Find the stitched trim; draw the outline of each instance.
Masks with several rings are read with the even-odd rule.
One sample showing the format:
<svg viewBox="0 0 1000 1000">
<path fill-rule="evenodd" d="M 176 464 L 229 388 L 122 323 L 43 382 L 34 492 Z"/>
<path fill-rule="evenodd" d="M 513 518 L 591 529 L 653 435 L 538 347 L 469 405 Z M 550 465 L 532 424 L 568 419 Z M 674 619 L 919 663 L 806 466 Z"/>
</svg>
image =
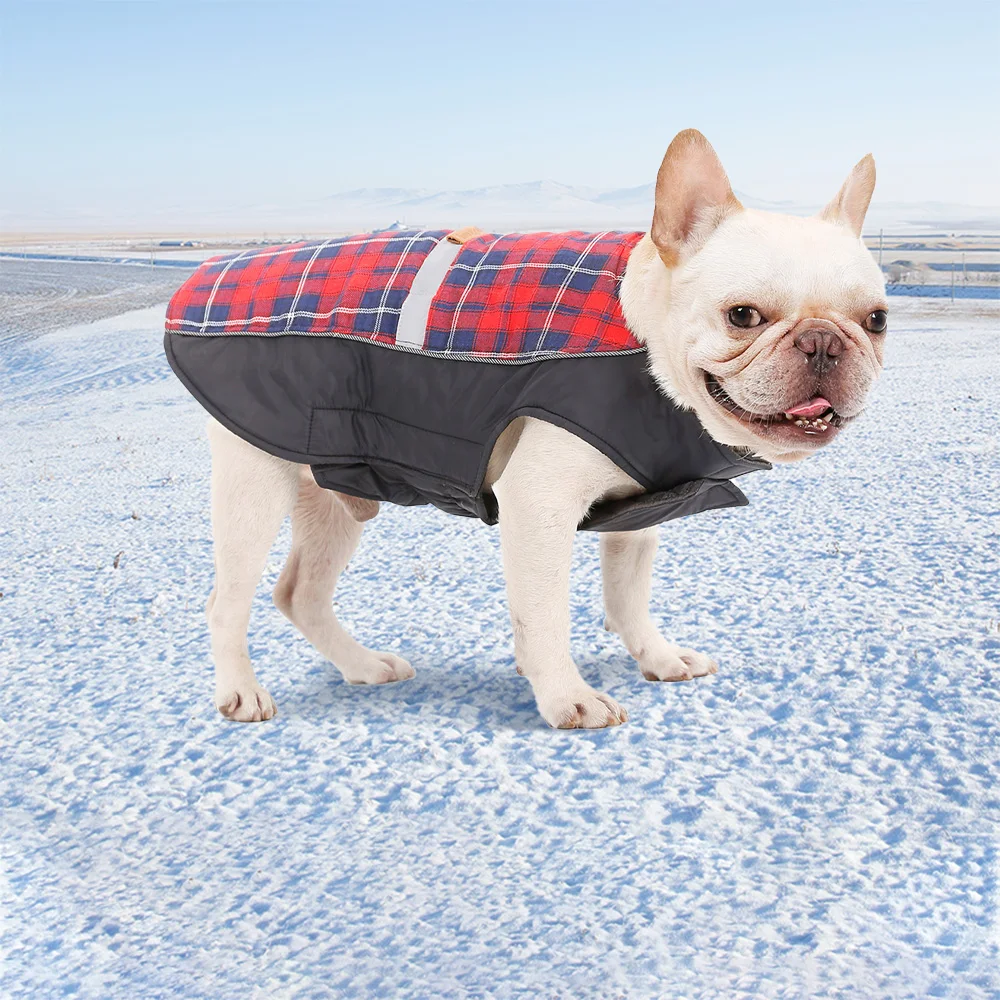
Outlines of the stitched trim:
<svg viewBox="0 0 1000 1000">
<path fill-rule="evenodd" d="M 389 350 L 393 350 L 432 358 L 459 361 L 470 361 L 508 365 L 532 364 L 539 361 L 552 360 L 592 359 L 602 357 L 615 357 L 646 352 L 645 346 L 620 350 L 573 353 L 555 351 L 512 357 L 505 356 L 430 350 L 373 340 L 358 334 L 337 332 L 309 333 L 298 331 L 289 334 L 282 331 L 275 333 L 255 333 L 239 334 L 240 337 L 271 339 L 284 336 L 298 336 L 316 339 L 329 338 L 342 338 Z M 232 334 L 199 334 L 181 330 L 167 329 L 169 335 L 197 337 L 203 339 L 217 336 L 232 339 Z"/>
</svg>

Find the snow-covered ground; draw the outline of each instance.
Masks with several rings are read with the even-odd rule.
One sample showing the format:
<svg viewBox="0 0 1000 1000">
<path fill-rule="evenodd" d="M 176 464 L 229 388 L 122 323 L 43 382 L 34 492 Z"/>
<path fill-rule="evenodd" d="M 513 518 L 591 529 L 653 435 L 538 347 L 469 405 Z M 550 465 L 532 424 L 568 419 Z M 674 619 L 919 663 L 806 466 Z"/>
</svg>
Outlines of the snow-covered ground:
<svg viewBox="0 0 1000 1000">
<path fill-rule="evenodd" d="M 48 330 L 114 316 L 135 308 L 165 301 L 190 272 L 183 268 L 115 264 L 108 261 L 71 262 L 63 260 L 37 260 L 6 258 L 0 252 L 0 367 L 11 368 L 7 346 Z M 2 393 L 6 394 L 7 385 L 2 385 Z M 191 261 L 191 269 L 198 265 Z"/>
<path fill-rule="evenodd" d="M 630 723 L 608 732 L 548 730 L 513 665 L 495 529 L 428 510 L 382 508 L 341 584 L 338 613 L 364 642 L 401 651 L 417 668 L 416 680 L 384 689 L 347 687 L 268 601 L 289 536 L 281 535 L 253 612 L 250 650 L 280 712 L 264 725 L 232 725 L 215 712 L 203 605 L 212 576 L 204 415 L 171 375 L 160 350 L 161 307 L 4 342 L 0 356 L 0 692 L 0 996 L 15 998 L 586 998 L 984 998 L 1000 996 L 1000 546 L 1000 310 L 995 303 L 894 300 L 888 367 L 867 416 L 817 459 L 743 480 L 753 505 L 664 525 L 656 575 L 655 610 L 671 637 L 716 655 L 719 675 L 684 685 L 647 684 L 602 623 L 596 536 L 579 535 L 573 589 L 574 650 L 585 676 L 629 707 Z"/>
</svg>

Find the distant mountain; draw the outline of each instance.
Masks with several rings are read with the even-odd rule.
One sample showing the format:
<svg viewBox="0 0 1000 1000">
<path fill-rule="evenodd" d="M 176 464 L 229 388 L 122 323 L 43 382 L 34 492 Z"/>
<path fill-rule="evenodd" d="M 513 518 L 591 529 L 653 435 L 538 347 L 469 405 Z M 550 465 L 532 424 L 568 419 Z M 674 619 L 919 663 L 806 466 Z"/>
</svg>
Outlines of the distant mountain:
<svg viewBox="0 0 1000 1000">
<path fill-rule="evenodd" d="M 288 213 L 309 230 L 367 229 L 397 220 L 420 227 L 476 225 L 489 229 L 600 228 L 647 229 L 654 204 L 654 184 L 606 190 L 568 185 L 549 180 L 468 189 L 439 191 L 415 188 L 384 188 L 358 189 L 330 196 Z M 911 203 L 875 201 L 869 213 L 865 230 L 876 233 L 880 227 L 900 233 L 951 230 L 1000 230 L 1000 209 L 941 202 Z M 817 213 L 823 205 L 759 199 L 742 191 L 736 194 L 747 207 L 802 216 Z"/>
<path fill-rule="evenodd" d="M 484 227 L 537 228 L 549 226 L 602 225 L 632 224 L 630 215 L 646 215 L 645 205 L 639 213 L 622 212 L 623 206 L 599 203 L 599 191 L 544 180 L 517 184 L 508 184 L 454 191 L 430 191 L 423 189 L 361 189 L 333 195 L 314 206 L 322 214 L 342 221 L 347 228 L 356 225 L 367 226 L 379 212 L 421 226 L 477 224 Z"/>
<path fill-rule="evenodd" d="M 123 209 L 116 215 L 52 205 L 45 215 L 0 210 L 0 229 L 8 231 L 53 230 L 157 230 L 174 232 L 190 227 L 202 232 L 332 233 L 385 227 L 395 221 L 418 227 L 455 227 L 472 224 L 495 230 L 542 229 L 646 229 L 653 213 L 654 184 L 605 190 L 541 180 L 460 190 L 390 187 L 356 189 L 319 198 L 212 207 L 199 212 L 184 206 L 166 206 L 145 213 Z M 897 234 L 962 231 L 1000 231 L 1000 208 L 940 202 L 910 203 L 875 201 L 869 213 L 865 231 L 876 234 L 880 228 Z M 766 201 L 738 191 L 738 197 L 749 207 L 803 216 L 817 212 L 821 205 Z"/>
</svg>

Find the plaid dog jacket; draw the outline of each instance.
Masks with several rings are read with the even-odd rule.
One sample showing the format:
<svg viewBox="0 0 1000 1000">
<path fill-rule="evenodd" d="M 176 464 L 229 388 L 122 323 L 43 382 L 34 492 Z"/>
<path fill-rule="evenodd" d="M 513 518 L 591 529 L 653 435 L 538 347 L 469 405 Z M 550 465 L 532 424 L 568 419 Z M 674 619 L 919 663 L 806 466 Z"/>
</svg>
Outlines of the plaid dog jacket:
<svg viewBox="0 0 1000 1000">
<path fill-rule="evenodd" d="M 580 527 L 624 531 L 706 509 L 747 503 L 730 479 L 768 465 L 739 455 L 710 439 L 693 414 L 681 410 L 661 393 L 646 370 L 646 350 L 626 328 L 617 288 L 640 233 L 481 234 L 459 246 L 445 230 L 369 234 L 243 251 L 207 261 L 180 288 L 167 307 L 165 349 L 175 373 L 214 417 L 250 443 L 280 457 L 310 465 L 319 485 L 361 497 L 410 505 L 432 503 L 446 511 L 497 522 L 496 500 L 482 487 L 489 455 L 499 434 L 516 417 L 529 414 L 564 427 L 596 446 L 648 490 L 647 495 L 596 505 Z"/>
</svg>

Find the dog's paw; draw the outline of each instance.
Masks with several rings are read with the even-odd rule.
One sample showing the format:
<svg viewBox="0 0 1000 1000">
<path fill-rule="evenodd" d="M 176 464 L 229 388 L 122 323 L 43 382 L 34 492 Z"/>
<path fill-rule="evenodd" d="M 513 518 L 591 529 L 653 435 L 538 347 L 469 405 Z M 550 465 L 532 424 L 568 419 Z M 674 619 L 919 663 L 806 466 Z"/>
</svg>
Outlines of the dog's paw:
<svg viewBox="0 0 1000 1000">
<path fill-rule="evenodd" d="M 619 725 L 627 721 L 628 717 L 626 710 L 606 694 L 598 692 L 581 682 L 578 686 L 550 695 L 536 694 L 539 711 L 551 727 L 562 729 L 596 729 Z"/>
<path fill-rule="evenodd" d="M 662 646 L 641 654 L 637 658 L 642 676 L 649 681 L 686 681 L 694 678 L 716 673 L 718 668 L 716 663 L 707 656 L 692 650 L 664 642 Z"/>
<path fill-rule="evenodd" d="M 266 690 L 254 681 L 250 681 L 218 689 L 216 693 L 215 704 L 221 714 L 232 721 L 245 722 L 258 722 L 268 720 L 276 715 L 277 709 L 275 702 Z"/>
<path fill-rule="evenodd" d="M 337 664 L 347 683 L 358 685 L 377 685 L 406 680 L 415 677 L 415 671 L 405 659 L 393 653 L 366 650 L 364 655 L 349 663 Z"/>
</svg>

